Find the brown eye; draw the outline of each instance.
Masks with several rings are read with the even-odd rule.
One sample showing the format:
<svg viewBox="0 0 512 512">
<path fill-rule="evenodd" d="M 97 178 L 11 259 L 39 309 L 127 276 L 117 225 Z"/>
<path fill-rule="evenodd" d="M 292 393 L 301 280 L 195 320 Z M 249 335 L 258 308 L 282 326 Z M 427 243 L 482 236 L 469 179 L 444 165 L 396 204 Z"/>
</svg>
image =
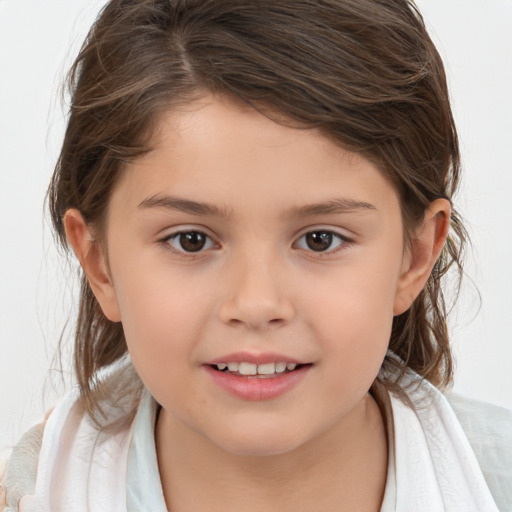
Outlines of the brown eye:
<svg viewBox="0 0 512 512">
<path fill-rule="evenodd" d="M 177 233 L 168 238 L 167 241 L 174 249 L 180 252 L 184 252 L 191 253 L 198 252 L 206 248 L 209 248 L 213 245 L 211 239 L 204 233 L 197 231 L 187 231 L 183 232 Z"/>
<path fill-rule="evenodd" d="M 308 250 L 316 252 L 326 252 L 335 249 L 347 241 L 343 236 L 332 231 L 324 230 L 319 230 L 315 231 L 312 231 L 305 234 L 298 240 L 297 245 L 300 249 Z"/>
<path fill-rule="evenodd" d="M 179 239 L 180 244 L 183 249 L 188 252 L 196 252 L 201 250 L 204 246 L 206 242 L 206 238 L 203 233 L 197 232 L 189 232 L 180 234 Z"/>
<path fill-rule="evenodd" d="M 320 231 L 316 232 L 313 232 L 306 234 L 306 243 L 309 248 L 314 251 L 323 251 L 327 250 L 331 246 L 333 237 L 331 232 L 325 232 Z"/>
</svg>

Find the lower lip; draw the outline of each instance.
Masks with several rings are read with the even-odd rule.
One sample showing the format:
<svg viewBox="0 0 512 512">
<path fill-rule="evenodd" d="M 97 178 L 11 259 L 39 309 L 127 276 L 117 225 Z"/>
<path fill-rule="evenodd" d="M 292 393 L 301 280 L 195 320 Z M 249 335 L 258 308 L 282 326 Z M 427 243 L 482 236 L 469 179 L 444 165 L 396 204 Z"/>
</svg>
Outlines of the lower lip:
<svg viewBox="0 0 512 512">
<path fill-rule="evenodd" d="M 231 373 L 216 370 L 207 364 L 204 367 L 215 383 L 228 392 L 233 395 L 244 400 L 251 401 L 264 401 L 279 397 L 294 388 L 304 377 L 312 365 L 305 365 L 296 370 L 277 375 L 273 377 L 239 376 Z"/>
</svg>

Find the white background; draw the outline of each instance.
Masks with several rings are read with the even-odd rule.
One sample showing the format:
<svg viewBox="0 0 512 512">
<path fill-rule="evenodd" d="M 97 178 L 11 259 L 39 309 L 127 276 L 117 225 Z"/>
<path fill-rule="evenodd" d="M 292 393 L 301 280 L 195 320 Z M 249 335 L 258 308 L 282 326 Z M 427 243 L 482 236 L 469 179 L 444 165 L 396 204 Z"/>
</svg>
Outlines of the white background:
<svg viewBox="0 0 512 512">
<path fill-rule="evenodd" d="M 0 0 L 0 448 L 10 445 L 50 406 L 59 386 L 60 376 L 52 359 L 61 330 L 70 313 L 73 300 L 73 266 L 55 250 L 47 219 L 43 215 L 44 194 L 57 156 L 64 127 L 64 110 L 58 89 L 63 77 L 103 0 Z M 458 203 L 469 224 L 474 246 L 467 263 L 468 278 L 459 305 L 451 320 L 457 364 L 455 391 L 512 408 L 512 298 L 512 220 L 511 207 L 512 185 L 512 0 L 420 0 L 418 4 L 445 59 L 461 141 L 465 176 Z M 64 378 L 70 366 L 65 364 Z"/>
</svg>

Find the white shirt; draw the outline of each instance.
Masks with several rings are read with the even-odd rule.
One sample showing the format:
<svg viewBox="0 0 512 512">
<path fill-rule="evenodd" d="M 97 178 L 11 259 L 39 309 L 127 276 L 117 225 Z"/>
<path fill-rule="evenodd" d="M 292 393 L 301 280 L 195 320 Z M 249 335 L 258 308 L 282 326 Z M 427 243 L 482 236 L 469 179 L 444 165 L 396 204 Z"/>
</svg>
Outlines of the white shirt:
<svg viewBox="0 0 512 512">
<path fill-rule="evenodd" d="M 456 397 L 449 398 L 459 415 L 459 420 L 444 395 L 426 381 L 421 381 L 411 373 L 403 382 L 408 396 L 414 405 L 414 409 L 379 385 L 372 390 L 387 422 L 389 452 L 387 481 L 381 512 L 512 512 L 512 413 L 503 409 Z M 141 396 L 137 393 L 124 397 L 124 408 L 136 411 L 135 417 L 119 425 L 114 431 L 102 432 L 83 411 L 75 393 L 68 395 L 49 417 L 42 436 L 40 452 L 34 438 L 42 434 L 38 430 L 31 438 L 32 452 L 24 450 L 23 441 L 14 452 L 7 470 L 5 483 L 8 493 L 8 511 L 31 512 L 167 512 L 158 470 L 154 433 L 158 405 L 147 390 Z M 36 481 L 21 482 L 22 475 L 34 474 L 33 465 L 38 464 Z M 472 447 L 466 435 L 472 440 Z"/>
</svg>

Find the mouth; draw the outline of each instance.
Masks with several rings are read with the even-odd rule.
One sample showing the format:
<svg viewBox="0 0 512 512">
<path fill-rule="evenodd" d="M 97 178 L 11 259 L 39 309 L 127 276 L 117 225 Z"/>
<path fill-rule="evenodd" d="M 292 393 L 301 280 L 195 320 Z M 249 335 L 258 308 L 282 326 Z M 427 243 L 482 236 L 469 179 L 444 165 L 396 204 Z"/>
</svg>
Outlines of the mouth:
<svg viewBox="0 0 512 512">
<path fill-rule="evenodd" d="M 261 364 L 257 364 L 248 362 L 223 362 L 209 365 L 213 370 L 230 375 L 244 377 L 269 378 L 273 378 L 295 372 L 306 366 L 311 366 L 311 363 L 304 364 L 300 364 L 293 362 L 270 362 Z"/>
<path fill-rule="evenodd" d="M 289 355 L 280 354 L 273 352 L 257 353 L 246 351 L 226 354 L 216 359 L 205 362 L 203 367 L 211 378 L 211 382 L 234 397 L 247 401 L 262 401 L 275 399 L 290 392 L 306 379 L 314 363 L 294 358 Z"/>
</svg>

